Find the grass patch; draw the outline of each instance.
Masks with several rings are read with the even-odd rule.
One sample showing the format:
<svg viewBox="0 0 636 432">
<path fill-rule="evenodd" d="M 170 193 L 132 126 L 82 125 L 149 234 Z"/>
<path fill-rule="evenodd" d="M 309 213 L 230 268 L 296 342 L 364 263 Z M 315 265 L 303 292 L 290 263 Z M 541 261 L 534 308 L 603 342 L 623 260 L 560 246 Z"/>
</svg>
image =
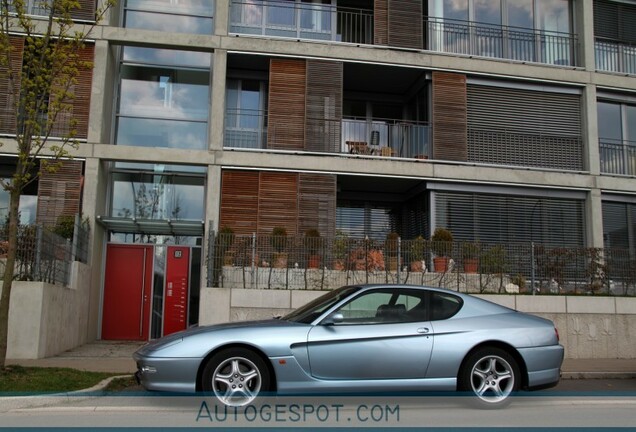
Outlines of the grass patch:
<svg viewBox="0 0 636 432">
<path fill-rule="evenodd" d="M 106 392 L 116 392 L 137 390 L 141 390 L 140 385 L 138 385 L 133 375 L 128 377 L 116 378 L 111 381 L 105 389 Z"/>
<path fill-rule="evenodd" d="M 86 389 L 95 385 L 104 379 L 117 374 L 105 372 L 94 372 L 84 371 L 68 368 L 53 368 L 25 367 L 14 365 L 10 365 L 0 370 L 0 392 L 65 392 Z"/>
</svg>

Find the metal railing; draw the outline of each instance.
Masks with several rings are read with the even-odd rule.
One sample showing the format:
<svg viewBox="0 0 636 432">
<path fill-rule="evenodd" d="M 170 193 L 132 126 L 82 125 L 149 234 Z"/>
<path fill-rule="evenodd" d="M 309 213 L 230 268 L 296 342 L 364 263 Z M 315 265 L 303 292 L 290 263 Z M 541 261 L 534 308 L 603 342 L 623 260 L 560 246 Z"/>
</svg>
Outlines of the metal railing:
<svg viewBox="0 0 636 432">
<path fill-rule="evenodd" d="M 577 57 L 578 39 L 574 34 L 525 28 L 480 23 L 432 17 L 424 17 L 428 50 L 450 53 L 516 60 L 521 61 L 573 66 L 577 65 Z"/>
<path fill-rule="evenodd" d="M 636 74 L 636 45 L 625 42 L 620 42 L 598 39 L 595 40 L 595 47 L 596 69 L 599 71 L 612 72 L 616 72 L 628 74 Z"/>
<path fill-rule="evenodd" d="M 66 285 L 70 284 L 70 269 L 72 261 L 88 262 L 88 239 L 89 235 L 88 224 L 81 222 L 77 216 L 72 240 L 66 239 L 54 233 L 41 225 L 21 225 L 18 230 L 18 242 L 14 275 L 14 280 L 45 282 L 55 284 Z M 7 226 L 0 229 L 0 274 L 4 275 L 5 265 L 5 259 L 8 247 L 7 234 Z"/>
<path fill-rule="evenodd" d="M 333 41 L 363 44 L 373 44 L 373 11 L 361 9 L 342 8 L 324 4 L 306 3 L 297 3 L 285 1 L 268 0 L 256 2 L 245 0 L 232 0 L 230 7 L 230 32 L 234 33 Z"/>
<path fill-rule="evenodd" d="M 599 140 L 600 162 L 601 166 L 600 168 L 602 173 L 627 175 L 632 176 L 636 176 L 636 142 L 630 141 L 601 138 Z"/>
<path fill-rule="evenodd" d="M 501 130 L 485 130 L 468 127 L 468 161 L 480 163 L 499 164 L 513 166 L 536 167 L 542 168 L 572 170 L 579 171 L 583 169 L 583 145 L 581 137 L 548 135 L 539 132 L 531 134 Z"/>
<path fill-rule="evenodd" d="M 430 157 L 430 127 L 428 123 L 404 120 L 378 119 L 316 119 L 308 118 L 305 125 L 303 149 L 308 151 L 376 156 L 412 158 L 424 159 Z M 282 147 L 277 145 L 279 140 L 287 143 L 289 139 L 289 130 L 296 127 L 284 119 L 271 120 L 267 127 L 267 115 L 264 111 L 250 110 L 228 110 L 226 113 L 224 147 L 229 148 L 250 148 L 261 149 Z"/>
<path fill-rule="evenodd" d="M 328 290 L 348 284 L 379 283 L 390 283 L 438 286 L 463 292 L 482 293 L 573 294 L 636 295 L 636 256 L 628 250 L 575 247 L 551 247 L 529 243 L 513 244 L 458 242 L 433 242 L 422 239 L 403 240 L 398 237 L 381 240 L 353 238 L 340 233 L 331 237 L 308 238 L 304 236 L 277 237 L 270 235 L 247 235 L 219 234 L 212 232 L 208 241 L 208 286 L 217 287 L 264 289 L 291 289 Z"/>
</svg>

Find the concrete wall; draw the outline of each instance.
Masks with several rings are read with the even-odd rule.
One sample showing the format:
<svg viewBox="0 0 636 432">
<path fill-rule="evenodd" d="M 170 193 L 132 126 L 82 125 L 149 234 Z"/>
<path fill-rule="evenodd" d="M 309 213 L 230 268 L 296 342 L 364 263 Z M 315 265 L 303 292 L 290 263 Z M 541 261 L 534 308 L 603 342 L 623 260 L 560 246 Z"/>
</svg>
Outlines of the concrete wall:
<svg viewBox="0 0 636 432">
<path fill-rule="evenodd" d="M 39 282 L 14 282 L 11 294 L 9 321 L 7 359 L 33 359 L 49 357 L 86 343 L 86 329 L 88 325 L 88 313 L 90 269 L 82 263 L 74 262 L 72 268 L 71 286 L 67 287 Z"/>
<path fill-rule="evenodd" d="M 547 318 L 555 323 L 566 351 L 566 358 L 619 358 L 636 359 L 636 298 L 614 297 L 552 296 L 507 295 L 481 295 L 480 297 L 508 307 Z M 203 288 L 201 292 L 200 315 L 200 325 L 234 321 L 270 318 L 275 315 L 286 313 L 325 293 L 325 291 L 239 289 L 224 288 Z"/>
</svg>

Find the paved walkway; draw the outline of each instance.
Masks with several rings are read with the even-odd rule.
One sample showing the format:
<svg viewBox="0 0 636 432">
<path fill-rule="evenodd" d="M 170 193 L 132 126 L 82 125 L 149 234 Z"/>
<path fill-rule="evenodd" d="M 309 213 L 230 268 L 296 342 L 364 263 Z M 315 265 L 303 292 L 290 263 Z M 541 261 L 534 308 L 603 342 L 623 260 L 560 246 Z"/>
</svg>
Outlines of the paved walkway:
<svg viewBox="0 0 636 432">
<path fill-rule="evenodd" d="M 8 360 L 6 364 L 17 364 L 25 366 L 52 367 L 67 367 L 82 370 L 122 373 L 133 373 L 137 368 L 131 356 L 143 343 L 133 342 L 122 342 L 98 341 L 71 350 L 54 357 L 35 360 Z M 566 359 L 563 364 L 563 379 L 614 378 L 629 378 L 636 379 L 636 359 Z"/>
</svg>

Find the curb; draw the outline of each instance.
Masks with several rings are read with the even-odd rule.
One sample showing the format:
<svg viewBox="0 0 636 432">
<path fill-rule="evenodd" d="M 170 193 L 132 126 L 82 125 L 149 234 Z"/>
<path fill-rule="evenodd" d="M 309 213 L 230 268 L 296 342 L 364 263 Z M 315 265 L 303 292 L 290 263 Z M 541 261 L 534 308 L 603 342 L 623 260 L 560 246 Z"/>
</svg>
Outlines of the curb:
<svg viewBox="0 0 636 432">
<path fill-rule="evenodd" d="M 565 380 L 588 379 L 636 379 L 636 372 L 590 372 L 581 371 L 579 372 L 562 372 L 561 379 Z"/>
<path fill-rule="evenodd" d="M 41 407 L 73 401 L 83 401 L 95 396 L 97 392 L 104 390 L 114 379 L 131 377 L 131 374 L 124 375 L 112 376 L 104 379 L 94 386 L 89 388 L 67 392 L 43 395 L 23 396 L 16 396 L 0 397 L 0 412 L 6 412 L 18 409 Z"/>
</svg>

